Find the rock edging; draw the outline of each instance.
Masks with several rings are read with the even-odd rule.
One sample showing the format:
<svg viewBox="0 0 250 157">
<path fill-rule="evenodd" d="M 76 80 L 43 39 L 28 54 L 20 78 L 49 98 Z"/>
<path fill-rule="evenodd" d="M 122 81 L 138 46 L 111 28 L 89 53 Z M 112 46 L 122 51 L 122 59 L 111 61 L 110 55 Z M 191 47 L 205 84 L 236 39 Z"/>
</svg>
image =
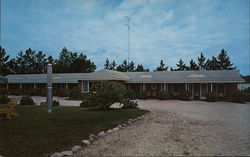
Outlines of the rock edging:
<svg viewBox="0 0 250 157">
<path fill-rule="evenodd" d="M 98 135 L 92 134 L 90 134 L 88 140 L 82 140 L 81 142 L 85 147 L 92 144 L 95 141 L 100 139 L 109 134 L 111 134 L 127 127 L 132 125 L 132 123 L 133 123 L 140 120 L 145 118 L 147 116 L 153 112 L 149 112 L 147 113 L 142 115 L 134 119 L 129 119 L 127 122 L 120 124 L 116 127 L 112 129 L 110 129 L 106 131 L 102 131 L 97 134 Z M 56 152 L 51 155 L 50 157 L 69 157 L 83 148 L 84 147 L 76 145 L 70 150 L 60 152 Z"/>
</svg>

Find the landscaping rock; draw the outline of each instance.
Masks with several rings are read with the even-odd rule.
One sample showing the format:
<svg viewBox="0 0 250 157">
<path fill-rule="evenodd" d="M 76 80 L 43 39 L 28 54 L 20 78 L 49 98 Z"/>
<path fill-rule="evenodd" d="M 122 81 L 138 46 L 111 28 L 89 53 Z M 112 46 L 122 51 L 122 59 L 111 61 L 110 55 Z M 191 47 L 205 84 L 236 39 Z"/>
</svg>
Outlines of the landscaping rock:
<svg viewBox="0 0 250 157">
<path fill-rule="evenodd" d="M 90 145 L 91 144 L 89 140 L 82 140 L 82 143 L 86 145 Z"/>
<path fill-rule="evenodd" d="M 71 151 L 62 151 L 64 152 L 60 152 L 65 156 L 69 156 L 73 155 L 73 152 Z"/>
<path fill-rule="evenodd" d="M 117 127 L 112 129 L 114 130 L 112 131 L 118 131 L 120 129 Z"/>
<path fill-rule="evenodd" d="M 102 132 L 98 133 L 98 136 L 101 137 L 105 136 L 105 132 L 104 131 L 100 131 Z"/>
<path fill-rule="evenodd" d="M 111 130 L 106 131 L 107 134 L 113 133 L 113 130 L 109 129 Z"/>
<path fill-rule="evenodd" d="M 126 124 L 122 124 L 122 127 L 126 127 L 127 125 Z"/>
<path fill-rule="evenodd" d="M 132 124 L 131 121 L 126 122 L 130 125 Z"/>
<path fill-rule="evenodd" d="M 93 134 L 90 134 L 89 139 L 90 137 L 90 141 L 93 141 L 99 139 L 99 137 Z"/>
<path fill-rule="evenodd" d="M 57 152 L 53 154 L 49 157 L 61 157 L 65 156 L 61 153 Z"/>
<path fill-rule="evenodd" d="M 71 150 L 72 152 L 76 152 L 80 150 L 82 147 L 80 146 L 76 146 L 78 145 L 74 146 Z"/>
</svg>

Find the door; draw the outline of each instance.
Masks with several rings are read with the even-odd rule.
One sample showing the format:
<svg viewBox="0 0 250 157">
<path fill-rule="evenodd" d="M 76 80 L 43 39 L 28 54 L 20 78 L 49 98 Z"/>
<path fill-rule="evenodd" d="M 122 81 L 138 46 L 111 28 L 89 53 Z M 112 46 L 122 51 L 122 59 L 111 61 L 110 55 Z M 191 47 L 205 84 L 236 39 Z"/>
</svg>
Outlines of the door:
<svg viewBox="0 0 250 157">
<path fill-rule="evenodd" d="M 200 84 L 200 99 L 205 99 L 206 98 L 207 88 L 207 84 Z"/>
</svg>

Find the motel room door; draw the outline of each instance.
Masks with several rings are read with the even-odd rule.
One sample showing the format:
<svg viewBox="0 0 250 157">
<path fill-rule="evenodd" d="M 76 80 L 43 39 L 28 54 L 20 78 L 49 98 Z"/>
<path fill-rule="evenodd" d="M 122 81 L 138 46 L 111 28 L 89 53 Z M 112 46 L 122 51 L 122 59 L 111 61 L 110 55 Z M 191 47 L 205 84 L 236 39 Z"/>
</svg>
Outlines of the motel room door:
<svg viewBox="0 0 250 157">
<path fill-rule="evenodd" d="M 205 99 L 206 98 L 207 88 L 207 84 L 200 84 L 200 99 Z"/>
</svg>

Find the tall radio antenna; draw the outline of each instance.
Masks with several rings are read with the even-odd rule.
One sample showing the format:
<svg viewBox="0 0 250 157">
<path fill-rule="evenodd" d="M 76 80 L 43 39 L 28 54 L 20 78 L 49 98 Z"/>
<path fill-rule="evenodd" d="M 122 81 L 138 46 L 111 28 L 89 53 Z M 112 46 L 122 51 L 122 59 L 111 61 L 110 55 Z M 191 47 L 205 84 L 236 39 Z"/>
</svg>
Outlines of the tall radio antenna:
<svg viewBox="0 0 250 157">
<path fill-rule="evenodd" d="M 124 25 L 127 26 L 128 32 L 127 36 L 128 38 L 128 63 L 129 65 L 129 61 L 130 47 L 130 21 L 131 17 L 126 16 L 125 19 L 126 17 L 127 23 Z"/>
</svg>

